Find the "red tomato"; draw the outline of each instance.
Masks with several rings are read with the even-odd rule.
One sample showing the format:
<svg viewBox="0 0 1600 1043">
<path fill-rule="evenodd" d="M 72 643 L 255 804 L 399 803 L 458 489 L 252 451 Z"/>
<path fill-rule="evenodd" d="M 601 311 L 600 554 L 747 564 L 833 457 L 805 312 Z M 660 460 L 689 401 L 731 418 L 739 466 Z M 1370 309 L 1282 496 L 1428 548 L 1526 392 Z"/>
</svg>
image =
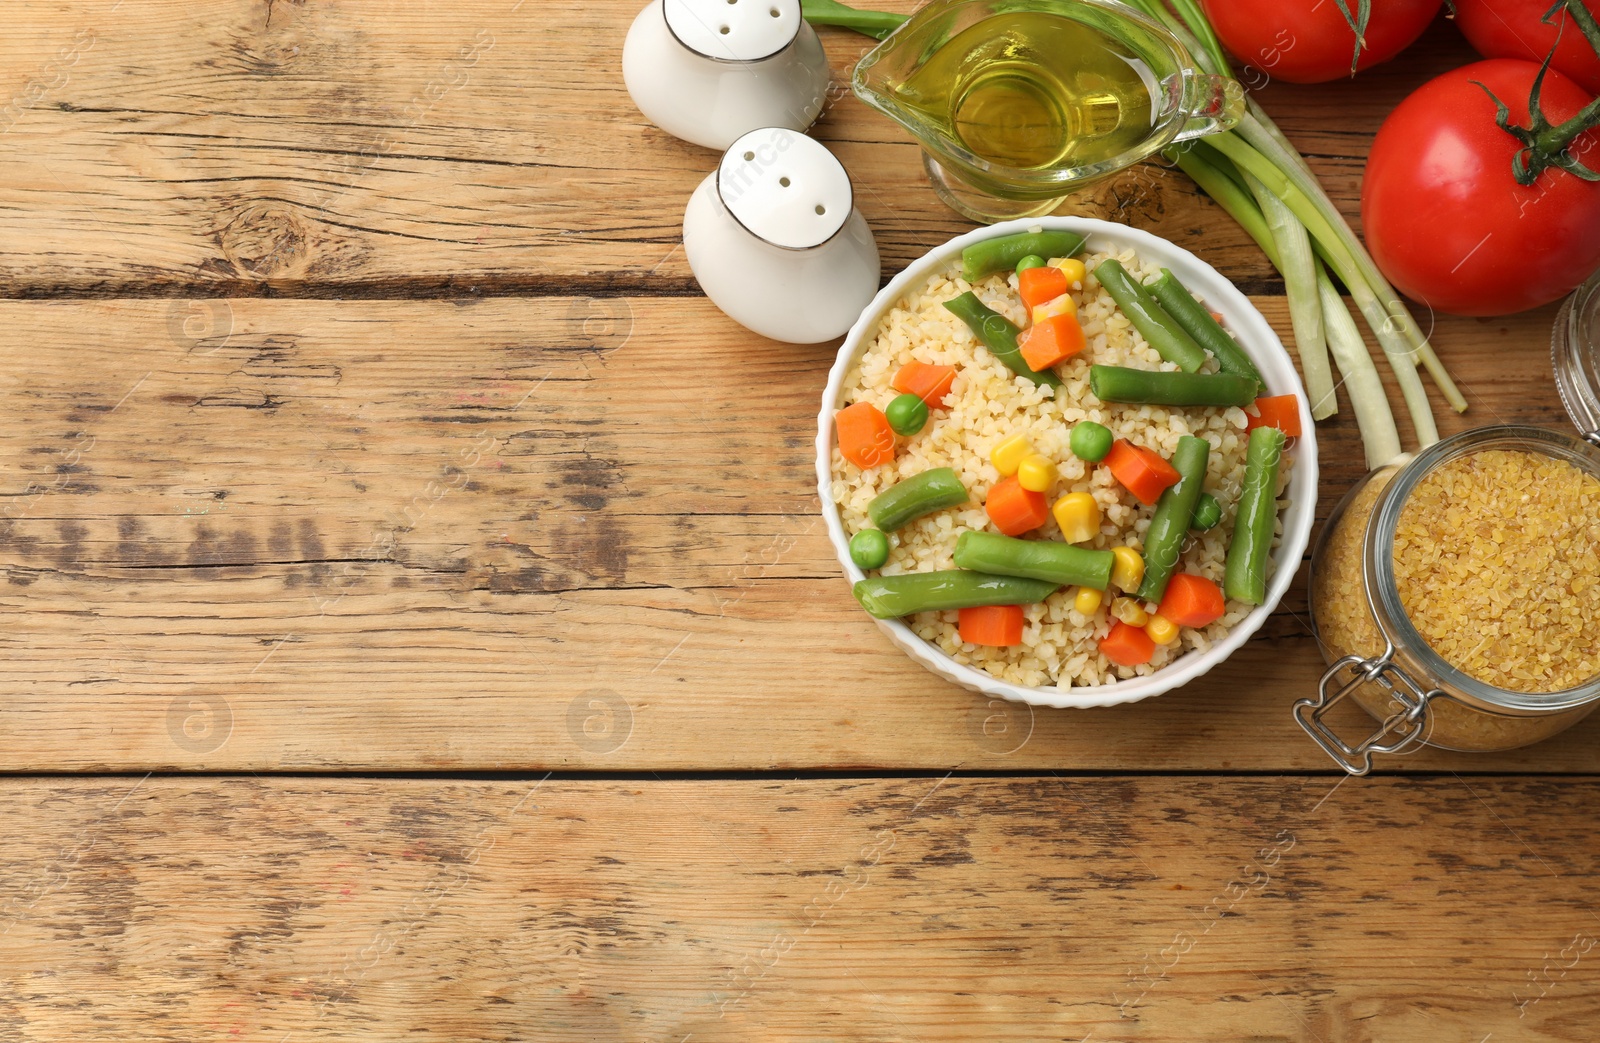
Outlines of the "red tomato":
<svg viewBox="0 0 1600 1043">
<path fill-rule="evenodd" d="M 1475 49 L 1486 58 L 1507 57 L 1541 62 L 1556 44 L 1559 25 L 1560 40 L 1551 66 L 1570 77 L 1591 94 L 1600 94 L 1600 57 L 1565 10 L 1559 13 L 1553 24 L 1546 24 L 1541 20 L 1553 5 L 1552 0 L 1456 0 L 1456 23 Z M 1584 6 L 1600 20 L 1600 0 L 1584 0 Z"/>
<path fill-rule="evenodd" d="M 1567 294 L 1600 265 L 1600 185 L 1551 167 L 1530 186 L 1516 184 L 1511 163 L 1521 143 L 1495 125 L 1495 105 L 1478 84 L 1485 85 L 1509 106 L 1513 124 L 1527 125 L 1529 93 L 1539 65 L 1521 60 L 1493 58 L 1437 76 L 1405 99 L 1385 121 L 1372 145 L 1363 183 L 1362 216 L 1367 243 L 1382 272 L 1405 294 L 1440 311 L 1473 316 L 1504 315 L 1536 307 Z M 1552 123 L 1559 124 L 1589 102 L 1586 91 L 1552 70 L 1543 83 L 1542 106 Z M 1591 129 L 1574 140 L 1568 151 L 1590 165 L 1600 158 L 1600 131 Z"/>
<path fill-rule="evenodd" d="M 1323 82 L 1349 76 L 1358 39 L 1334 0 L 1200 0 L 1222 44 L 1241 62 L 1274 78 L 1296 83 Z M 1395 57 L 1425 31 L 1441 6 L 1442 0 L 1374 0 L 1358 68 L 1364 69 Z M 1353 15 L 1357 9 L 1357 0 L 1347 0 Z"/>
</svg>

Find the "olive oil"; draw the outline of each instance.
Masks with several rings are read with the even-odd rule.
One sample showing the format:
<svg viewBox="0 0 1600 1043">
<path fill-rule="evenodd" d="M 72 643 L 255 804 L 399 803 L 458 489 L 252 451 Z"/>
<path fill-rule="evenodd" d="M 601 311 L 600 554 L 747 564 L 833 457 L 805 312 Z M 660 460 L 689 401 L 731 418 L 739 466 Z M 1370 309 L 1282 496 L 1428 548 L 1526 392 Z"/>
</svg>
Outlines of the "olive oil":
<svg viewBox="0 0 1600 1043">
<path fill-rule="evenodd" d="M 989 164 L 1022 169 L 1059 169 L 1085 166 L 1120 157 L 1144 141 L 1152 130 L 1152 95 L 1161 88 L 1147 63 L 1115 38 L 1085 22 L 1047 12 L 1020 11 L 992 15 L 960 32 L 933 52 L 902 82 L 890 88 L 903 104 L 919 112 L 936 130 Z"/>
</svg>

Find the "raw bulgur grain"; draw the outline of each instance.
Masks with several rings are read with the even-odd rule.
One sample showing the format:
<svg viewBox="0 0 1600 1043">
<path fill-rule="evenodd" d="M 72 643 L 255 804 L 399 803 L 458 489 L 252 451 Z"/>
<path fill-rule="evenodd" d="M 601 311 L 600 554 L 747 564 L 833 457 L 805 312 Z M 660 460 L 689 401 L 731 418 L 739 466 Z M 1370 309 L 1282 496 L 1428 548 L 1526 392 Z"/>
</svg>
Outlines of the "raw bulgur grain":
<svg viewBox="0 0 1600 1043">
<path fill-rule="evenodd" d="M 1370 475 L 1331 526 L 1318 550 L 1312 577 L 1312 608 L 1317 637 L 1326 660 L 1330 663 L 1349 654 L 1371 659 L 1383 653 L 1386 643 L 1371 614 L 1363 572 L 1363 557 L 1369 520 L 1387 486 L 1399 471 L 1396 465 Z M 1452 699 L 1434 699 L 1428 707 L 1426 742 L 1449 749 L 1480 752 L 1515 748 L 1534 743 L 1561 732 L 1590 713 L 1592 706 L 1538 716 L 1513 716 L 1489 714 Z M 1403 708 L 1380 688 L 1371 684 L 1358 687 L 1350 697 L 1378 721 L 1387 720 Z M 1418 677 L 1417 682 L 1431 688 L 1431 679 Z"/>
<path fill-rule="evenodd" d="M 1425 476 L 1413 489 L 1397 523 L 1393 555 L 1397 589 L 1405 611 L 1425 641 L 1448 663 L 1479 681 L 1515 692 L 1546 693 L 1579 687 L 1600 672 L 1600 481 L 1568 462 L 1518 450 L 1484 450 L 1449 461 Z"/>
</svg>

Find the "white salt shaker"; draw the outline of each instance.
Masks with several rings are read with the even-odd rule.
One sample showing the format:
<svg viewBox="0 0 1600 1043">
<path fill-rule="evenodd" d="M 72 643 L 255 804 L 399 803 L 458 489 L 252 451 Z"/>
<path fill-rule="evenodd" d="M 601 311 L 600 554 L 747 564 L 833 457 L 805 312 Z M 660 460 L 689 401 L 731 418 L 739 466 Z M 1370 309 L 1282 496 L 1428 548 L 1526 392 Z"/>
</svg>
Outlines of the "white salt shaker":
<svg viewBox="0 0 1600 1043">
<path fill-rule="evenodd" d="M 683 242 L 690 267 L 708 297 L 731 318 L 764 337 L 792 343 L 816 343 L 844 335 L 878 292 L 879 254 L 870 228 L 853 203 L 853 190 L 846 170 L 825 146 L 796 131 L 777 127 L 754 130 L 732 143 L 717 168 L 692 194 L 684 216 Z"/>
<path fill-rule="evenodd" d="M 709 148 L 726 149 L 737 137 L 760 127 L 780 127 L 804 131 L 816 119 L 824 103 L 830 76 L 827 59 L 816 33 L 801 15 L 800 0 L 653 0 L 633 21 L 623 47 L 623 72 L 627 89 L 644 116 L 672 135 Z"/>
</svg>

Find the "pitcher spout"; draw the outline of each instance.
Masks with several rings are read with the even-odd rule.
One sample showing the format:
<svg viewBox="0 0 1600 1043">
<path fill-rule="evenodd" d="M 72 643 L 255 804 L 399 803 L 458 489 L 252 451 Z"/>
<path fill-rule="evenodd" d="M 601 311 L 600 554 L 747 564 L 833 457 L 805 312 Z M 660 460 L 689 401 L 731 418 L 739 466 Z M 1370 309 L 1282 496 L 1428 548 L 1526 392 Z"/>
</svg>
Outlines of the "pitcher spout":
<svg viewBox="0 0 1600 1043">
<path fill-rule="evenodd" d="M 1180 142 L 1234 128 L 1244 117 L 1247 105 L 1242 85 L 1234 78 L 1204 74 L 1191 69 L 1182 71 L 1178 94 L 1180 99 L 1177 106 L 1183 122 L 1172 142 Z"/>
<path fill-rule="evenodd" d="M 1245 102 L 1236 82 L 1199 73 L 1182 43 L 1157 21 L 1115 0 L 931 0 L 859 61 L 852 74 L 852 89 L 861 100 L 908 130 L 923 145 L 926 167 L 941 198 L 965 215 L 986 221 L 1046 212 L 1066 197 L 1180 140 L 1231 127 L 1241 118 Z"/>
<path fill-rule="evenodd" d="M 858 61 L 852 73 L 851 86 L 853 93 L 864 102 L 903 126 L 924 143 L 933 130 L 926 116 L 915 109 L 916 91 L 913 83 L 915 74 L 954 34 L 950 30 L 951 17 L 940 17 L 939 12 L 925 8 L 885 37 L 867 54 Z"/>
</svg>

